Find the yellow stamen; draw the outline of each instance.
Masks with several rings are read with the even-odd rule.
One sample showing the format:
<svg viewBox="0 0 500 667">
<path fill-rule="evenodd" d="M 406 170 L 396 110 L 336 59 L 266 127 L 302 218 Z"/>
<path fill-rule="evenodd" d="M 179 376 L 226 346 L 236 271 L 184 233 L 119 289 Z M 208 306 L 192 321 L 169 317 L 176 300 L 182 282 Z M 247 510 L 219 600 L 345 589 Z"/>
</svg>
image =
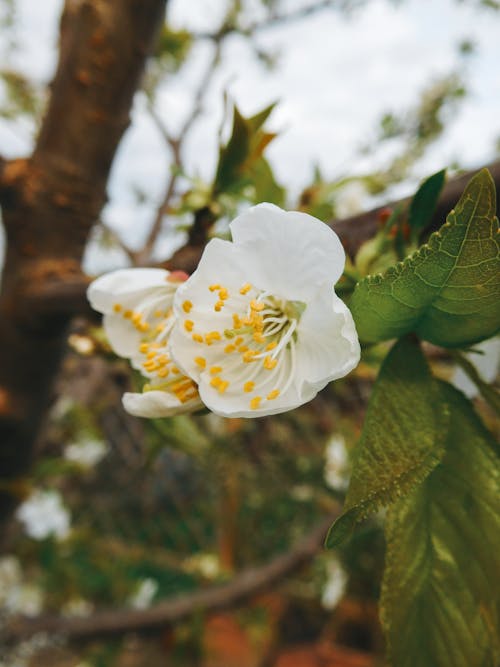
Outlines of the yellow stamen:
<svg viewBox="0 0 500 667">
<path fill-rule="evenodd" d="M 141 322 L 142 318 L 142 314 L 138 312 L 134 312 L 132 315 L 131 320 L 133 324 L 138 324 Z"/>
<path fill-rule="evenodd" d="M 193 330 L 194 326 L 194 322 L 191 320 L 185 320 L 184 323 L 184 327 L 186 331 L 190 332 Z"/>
<path fill-rule="evenodd" d="M 253 410 L 258 409 L 259 406 L 262 399 L 263 398 L 259 396 L 255 396 L 255 397 L 251 399 L 250 404 L 250 408 Z"/>
<path fill-rule="evenodd" d="M 150 326 L 149 324 L 145 322 L 141 322 L 137 327 L 139 331 L 144 333 L 150 330 Z"/>
<path fill-rule="evenodd" d="M 259 302 L 254 299 L 250 303 L 250 308 L 253 310 L 258 312 L 264 310 L 265 306 L 264 303 L 260 302 Z"/>
<path fill-rule="evenodd" d="M 210 370 L 210 374 L 212 375 L 216 375 L 220 373 L 223 370 L 221 366 L 213 366 Z"/>
<path fill-rule="evenodd" d="M 166 378 L 169 374 L 170 373 L 169 369 L 165 368 L 162 368 L 157 372 L 157 376 L 161 378 Z"/>
<path fill-rule="evenodd" d="M 241 320 L 237 314 L 235 312 L 232 317 L 233 318 L 233 322 L 234 328 L 238 329 L 241 328 L 242 324 Z"/>
<path fill-rule="evenodd" d="M 221 340 L 221 336 L 220 332 L 216 331 L 208 332 L 205 336 L 205 341 L 207 345 L 211 345 L 214 340 Z"/>
<path fill-rule="evenodd" d="M 234 344 L 236 347 L 240 345 L 243 341 L 243 337 L 239 336 L 235 339 Z"/>
<path fill-rule="evenodd" d="M 153 351 L 148 352 L 147 357 L 147 359 L 154 359 L 157 353 L 157 352 L 153 350 Z"/>
<path fill-rule="evenodd" d="M 244 385 L 243 388 L 246 393 L 248 393 L 252 392 L 255 386 L 255 382 L 251 381 L 247 381 Z"/>
<path fill-rule="evenodd" d="M 163 313 L 161 310 L 155 310 L 153 314 L 156 318 L 162 317 Z"/>
<path fill-rule="evenodd" d="M 113 308 L 114 312 L 119 313 L 122 309 L 122 308 L 121 304 L 117 303 L 113 305 Z"/>
<path fill-rule="evenodd" d="M 131 310 L 125 310 L 123 314 L 123 317 L 127 319 L 130 319 L 132 317 L 133 313 Z"/>
<path fill-rule="evenodd" d="M 195 363 L 203 369 L 206 367 L 206 359 L 202 357 L 199 356 L 194 358 Z"/>
<path fill-rule="evenodd" d="M 275 399 L 279 396 L 280 392 L 278 389 L 274 389 L 276 390 L 272 390 L 267 396 L 267 400 L 273 400 Z"/>
<path fill-rule="evenodd" d="M 192 338 L 195 342 L 202 343 L 204 342 L 203 336 L 200 334 L 194 333 L 193 335 L 192 333 Z"/>
<path fill-rule="evenodd" d="M 253 334 L 253 340 L 258 343 L 262 343 L 266 341 L 265 340 L 263 336 L 259 331 L 255 331 Z"/>
<path fill-rule="evenodd" d="M 227 381 L 221 381 L 218 388 L 219 393 L 223 394 L 226 390 L 229 385 L 229 382 Z"/>
<path fill-rule="evenodd" d="M 243 345 L 238 348 L 238 351 L 243 354 L 249 350 L 248 346 L 244 345 Z"/>
<path fill-rule="evenodd" d="M 219 299 L 223 301 L 229 298 L 227 297 L 229 296 L 227 288 L 221 288 L 219 292 Z"/>
<path fill-rule="evenodd" d="M 222 301 L 217 301 L 215 305 L 214 304 L 214 309 L 216 312 L 220 312 L 224 304 L 224 302 Z"/>
<path fill-rule="evenodd" d="M 158 324 L 155 328 L 155 332 L 160 333 L 165 329 L 165 325 L 163 324 Z"/>
<path fill-rule="evenodd" d="M 274 341 L 270 343 L 265 347 L 266 351 L 269 351 L 277 347 L 277 343 L 278 342 Z"/>
<path fill-rule="evenodd" d="M 208 287 L 208 289 L 212 292 L 213 292 L 221 288 L 220 284 L 213 284 Z"/>
<path fill-rule="evenodd" d="M 266 356 L 263 363 L 264 367 L 268 370 L 272 370 L 277 365 L 278 361 L 277 359 L 274 359 L 270 356 Z"/>
<path fill-rule="evenodd" d="M 223 381 L 219 376 L 216 376 L 212 378 L 210 382 L 210 385 L 215 388 L 219 388 L 219 387 Z"/>
<path fill-rule="evenodd" d="M 142 354 L 146 354 L 148 352 L 149 348 L 149 344 L 147 343 L 141 343 L 140 347 L 139 345 L 139 350 Z"/>
<path fill-rule="evenodd" d="M 157 356 L 157 363 L 163 366 L 169 362 L 169 356 L 165 354 L 164 354 Z"/>
<path fill-rule="evenodd" d="M 180 370 L 175 366 L 173 366 L 171 370 L 173 374 L 180 374 Z"/>
<path fill-rule="evenodd" d="M 224 351 L 226 354 L 234 352 L 236 349 L 235 345 L 231 344 L 228 344 L 224 349 Z"/>
<path fill-rule="evenodd" d="M 245 283 L 240 289 L 240 294 L 244 295 L 248 293 L 251 289 L 252 288 L 251 284 L 247 283 Z"/>
<path fill-rule="evenodd" d="M 253 350 L 248 350 L 244 352 L 243 356 L 243 360 L 245 363 L 249 363 L 255 361 L 256 361 L 255 357 L 258 353 L 257 351 Z"/>
<path fill-rule="evenodd" d="M 183 302 L 182 307 L 185 313 L 189 313 L 191 310 L 193 306 L 192 302 L 188 300 L 187 300 Z"/>
</svg>

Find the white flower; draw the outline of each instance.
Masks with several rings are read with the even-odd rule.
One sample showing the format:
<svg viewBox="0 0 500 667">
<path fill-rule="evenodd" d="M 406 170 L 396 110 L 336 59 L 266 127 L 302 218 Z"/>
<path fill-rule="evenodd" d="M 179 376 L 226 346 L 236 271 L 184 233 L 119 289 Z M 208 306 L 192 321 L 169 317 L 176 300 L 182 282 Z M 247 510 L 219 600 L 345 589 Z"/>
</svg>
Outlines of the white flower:
<svg viewBox="0 0 500 667">
<path fill-rule="evenodd" d="M 64 458 L 80 465 L 84 467 L 89 468 L 97 464 L 107 453 L 107 445 L 102 441 L 91 438 L 68 444 L 64 451 Z"/>
<path fill-rule="evenodd" d="M 131 607 L 135 609 L 145 609 L 150 606 L 158 590 L 158 582 L 151 578 L 146 578 L 140 581 L 135 591 L 128 601 Z"/>
<path fill-rule="evenodd" d="M 341 434 L 335 433 L 328 442 L 325 451 L 325 459 L 324 478 L 326 485 L 335 490 L 345 490 L 348 485 L 348 455 L 344 438 Z"/>
<path fill-rule="evenodd" d="M 234 243 L 216 239 L 210 241 L 194 274 L 178 288 L 173 302 L 176 321 L 170 337 L 170 350 L 179 367 L 197 383 L 202 401 L 215 413 L 227 417 L 252 417 L 279 413 L 296 407 L 310 400 L 330 381 L 344 376 L 358 364 L 360 351 L 356 330 L 349 310 L 335 294 L 333 287 L 343 272 L 345 255 L 338 236 L 326 225 L 304 213 L 284 211 L 270 204 L 261 204 L 248 210 L 230 224 Z"/>
<path fill-rule="evenodd" d="M 333 610 L 344 595 L 348 580 L 348 576 L 337 558 L 331 558 L 327 565 L 327 579 L 324 587 L 322 593 L 321 601 L 324 608 L 330 611 Z"/>
<path fill-rule="evenodd" d="M 36 490 L 17 509 L 16 516 L 23 524 L 27 534 L 34 539 L 40 540 L 53 535 L 59 539 L 63 539 L 69 534 L 70 526 L 70 515 L 68 511 L 64 506 L 62 502 L 61 495 L 56 491 L 44 491 Z"/>
<path fill-rule="evenodd" d="M 117 354 L 131 360 L 132 366 L 140 371 L 149 381 L 144 385 L 142 393 L 126 393 L 123 398 L 124 407 L 131 414 L 143 417 L 164 417 L 183 412 L 191 411 L 201 406 L 196 386 L 190 378 L 183 375 L 173 361 L 167 350 L 168 339 L 174 322 L 172 306 L 174 295 L 180 283 L 187 276 L 158 269 L 137 269 L 122 269 L 102 276 L 90 284 L 87 294 L 89 301 L 94 309 L 104 314 L 103 325 L 110 344 Z"/>
</svg>

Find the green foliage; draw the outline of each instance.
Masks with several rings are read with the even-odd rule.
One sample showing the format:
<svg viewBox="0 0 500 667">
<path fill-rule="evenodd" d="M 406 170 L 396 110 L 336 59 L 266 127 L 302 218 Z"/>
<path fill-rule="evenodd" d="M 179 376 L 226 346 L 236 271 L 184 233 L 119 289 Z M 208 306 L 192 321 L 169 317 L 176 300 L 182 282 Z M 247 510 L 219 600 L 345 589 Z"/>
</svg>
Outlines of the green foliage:
<svg viewBox="0 0 500 667">
<path fill-rule="evenodd" d="M 3 85 L 5 90 L 5 100 L 0 107 L 0 117 L 11 120 L 16 118 L 21 115 L 26 115 L 34 117 L 40 112 L 41 104 L 40 95 L 31 81 L 25 76 L 19 72 L 12 69 L 4 69 L 0 71 L 0 81 Z"/>
<path fill-rule="evenodd" d="M 422 183 L 410 204 L 408 215 L 408 222 L 413 236 L 418 238 L 419 234 L 427 228 L 430 223 L 440 195 L 445 182 L 446 170 L 444 169 L 430 176 Z"/>
<path fill-rule="evenodd" d="M 225 197 L 238 195 L 255 203 L 266 200 L 281 206 L 284 202 L 284 190 L 276 182 L 268 163 L 263 156 L 264 150 L 276 135 L 263 130 L 263 126 L 275 106 L 271 105 L 252 117 L 246 118 L 234 107 L 232 132 L 227 144 L 220 149 L 218 164 L 213 186 L 213 191 L 215 198 L 221 195 Z"/>
<path fill-rule="evenodd" d="M 441 462 L 419 486 L 389 508 L 386 525 L 387 551 L 381 603 L 383 624 L 388 638 L 390 656 L 395 667 L 492 667 L 499 664 L 500 655 L 497 589 L 495 585 L 500 571 L 500 470 L 497 445 L 474 412 L 469 400 L 444 382 L 440 388 L 442 404 L 447 403 L 451 411 L 446 443 L 446 452 Z"/>
<path fill-rule="evenodd" d="M 388 504 L 420 482 L 437 465 L 443 452 L 442 434 L 447 421 L 447 412 L 440 402 L 436 383 L 431 375 L 419 346 L 411 339 L 402 339 L 393 348 L 384 361 L 370 401 L 361 438 L 354 453 L 351 482 L 346 498 L 343 515 L 333 524 L 327 539 L 327 547 L 336 546 L 348 536 L 356 523 L 381 506 Z"/>
<path fill-rule="evenodd" d="M 429 242 L 404 261 L 392 267 L 383 275 L 370 276 L 359 283 L 354 292 L 350 305 L 361 341 L 372 342 L 387 340 L 415 331 L 422 339 L 447 347 L 456 347 L 474 343 L 494 335 L 500 326 L 500 311 L 497 306 L 500 281 L 500 258 L 498 234 L 498 221 L 495 216 L 496 206 L 495 187 L 488 170 L 482 170 L 469 183 L 456 207 L 448 216 L 447 221 L 439 231 L 431 235 Z"/>
<path fill-rule="evenodd" d="M 193 36 L 188 30 L 174 30 L 168 23 L 164 23 L 159 36 L 156 49 L 156 57 L 160 60 L 162 65 L 170 72 L 176 72 L 189 54 L 193 41 Z"/>
</svg>

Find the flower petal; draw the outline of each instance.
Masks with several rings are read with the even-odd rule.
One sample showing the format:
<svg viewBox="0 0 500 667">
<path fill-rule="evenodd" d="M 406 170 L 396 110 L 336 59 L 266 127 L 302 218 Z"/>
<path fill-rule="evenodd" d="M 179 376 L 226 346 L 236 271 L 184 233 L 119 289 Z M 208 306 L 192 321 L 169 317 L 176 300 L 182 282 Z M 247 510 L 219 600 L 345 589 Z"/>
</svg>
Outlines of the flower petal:
<svg viewBox="0 0 500 667">
<path fill-rule="evenodd" d="M 142 393 L 125 393 L 122 400 L 125 410 L 129 413 L 135 416 L 149 418 L 156 418 L 167 417 L 193 411 L 203 405 L 198 397 L 183 403 L 173 393 L 157 390 L 153 390 Z"/>
<path fill-rule="evenodd" d="M 230 225 L 234 243 L 241 248 L 241 261 L 247 272 L 246 279 L 260 288 L 269 291 L 286 299 L 307 301 L 319 285 L 336 283 L 343 271 L 345 262 L 345 252 L 337 235 L 325 224 L 310 215 L 300 212 L 286 212 L 271 204 L 261 204 L 249 209 L 234 220 Z"/>
<path fill-rule="evenodd" d="M 303 378 L 305 383 L 317 392 L 329 382 L 344 376 L 359 364 L 360 350 L 356 329 L 350 311 L 340 298 L 335 294 L 331 288 L 326 288 L 320 292 L 314 300 L 308 303 L 298 326 L 297 351 L 297 375 Z"/>
<path fill-rule="evenodd" d="M 168 284 L 166 280 L 170 272 L 162 269 L 140 268 L 121 269 L 101 276 L 92 282 L 87 291 L 87 296 L 92 308 L 104 314 L 113 312 L 113 308 L 116 303 L 125 303 L 127 307 L 131 308 L 143 299 L 145 294 L 149 293 L 152 288 L 161 287 L 165 288 Z"/>
</svg>

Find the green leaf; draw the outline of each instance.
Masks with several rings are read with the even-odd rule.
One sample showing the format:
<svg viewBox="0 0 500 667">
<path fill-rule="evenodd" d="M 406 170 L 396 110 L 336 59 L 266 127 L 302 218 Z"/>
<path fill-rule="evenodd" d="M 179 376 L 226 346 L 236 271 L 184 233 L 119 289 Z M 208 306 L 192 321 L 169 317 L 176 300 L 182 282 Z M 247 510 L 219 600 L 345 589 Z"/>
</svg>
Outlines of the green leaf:
<svg viewBox="0 0 500 667">
<path fill-rule="evenodd" d="M 220 148 L 219 159 L 214 184 L 214 194 L 219 194 L 242 190 L 251 182 L 253 169 L 256 162 L 262 159 L 263 154 L 268 144 L 277 136 L 273 133 L 265 132 L 262 127 L 274 108 L 274 103 L 248 119 L 243 116 L 235 106 L 234 111 L 232 133 L 226 146 Z"/>
<path fill-rule="evenodd" d="M 351 481 L 347 495 L 343 514 L 333 525 L 327 538 L 327 547 L 333 547 L 343 541 L 353 529 L 356 523 L 382 506 L 394 501 L 400 494 L 405 493 L 424 478 L 438 463 L 443 452 L 442 434 L 447 420 L 446 409 L 439 400 L 437 384 L 431 375 L 421 350 L 415 342 L 405 338 L 397 342 L 384 361 L 369 404 L 362 435 L 354 453 Z"/>
<path fill-rule="evenodd" d="M 408 220 L 412 233 L 417 237 L 430 223 L 433 215 L 441 192 L 445 182 L 446 170 L 444 169 L 432 175 L 422 183 L 412 200 L 410 204 L 408 215 Z"/>
<path fill-rule="evenodd" d="M 215 191 L 224 191 L 230 188 L 239 177 L 239 170 L 246 159 L 250 151 L 250 145 L 251 129 L 236 107 L 234 107 L 233 124 L 231 136 L 226 146 L 221 148 L 214 186 Z"/>
<path fill-rule="evenodd" d="M 498 579 L 500 568 L 500 464 L 496 443 L 477 416 L 468 400 L 449 385 L 441 382 L 442 401 L 448 403 L 451 413 L 444 457 L 423 483 L 389 509 L 386 526 L 387 553 L 381 600 L 381 615 L 388 642 L 390 656 L 393 667 L 494 667 L 500 663 L 498 604 Z"/>
<path fill-rule="evenodd" d="M 398 337 L 413 331 L 423 339 L 445 347 L 469 345 L 494 335 L 500 327 L 500 311 L 498 304 L 500 289 L 500 250 L 494 181 L 487 170 L 482 170 L 469 183 L 455 209 L 449 214 L 445 225 L 431 236 L 428 243 L 402 262 L 388 269 L 383 275 L 369 276 L 358 284 L 351 299 L 350 306 L 361 341 L 374 342 Z"/>
</svg>

